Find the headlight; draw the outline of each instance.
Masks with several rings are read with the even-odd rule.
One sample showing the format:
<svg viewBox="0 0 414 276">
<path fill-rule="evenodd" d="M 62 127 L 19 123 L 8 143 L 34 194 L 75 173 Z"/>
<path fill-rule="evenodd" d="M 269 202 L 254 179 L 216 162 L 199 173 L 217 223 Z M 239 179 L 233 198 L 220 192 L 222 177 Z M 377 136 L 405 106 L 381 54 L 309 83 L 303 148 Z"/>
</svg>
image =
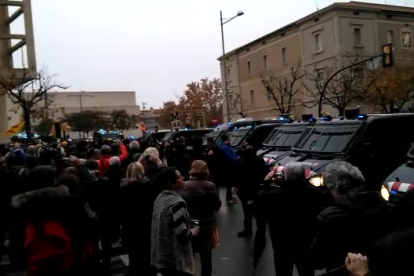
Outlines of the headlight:
<svg viewBox="0 0 414 276">
<path fill-rule="evenodd" d="M 383 185 L 382 184 L 381 191 L 381 196 L 387 201 L 389 201 L 390 194 L 388 189 Z"/>
<path fill-rule="evenodd" d="M 309 183 L 314 186 L 317 187 L 319 187 L 323 185 L 323 175 L 316 175 L 318 176 L 314 176 L 309 179 Z"/>
</svg>

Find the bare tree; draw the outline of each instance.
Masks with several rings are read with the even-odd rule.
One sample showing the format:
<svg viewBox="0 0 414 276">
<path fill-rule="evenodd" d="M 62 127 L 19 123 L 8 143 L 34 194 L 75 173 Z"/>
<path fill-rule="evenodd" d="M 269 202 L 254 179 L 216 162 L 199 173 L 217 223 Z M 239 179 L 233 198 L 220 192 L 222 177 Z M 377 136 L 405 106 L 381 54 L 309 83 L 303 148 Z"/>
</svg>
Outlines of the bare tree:
<svg viewBox="0 0 414 276">
<path fill-rule="evenodd" d="M 68 87 L 53 81 L 55 76 L 49 76 L 45 70 L 42 70 L 36 73 L 36 76 L 31 75 L 25 70 L 23 70 L 22 76 L 13 75 L 7 78 L 0 79 L 0 94 L 8 96 L 12 103 L 20 107 L 23 112 L 23 117 L 25 124 L 25 131 L 29 140 L 31 137 L 31 115 L 37 103 L 43 101 L 47 97 L 47 93 L 56 88 L 67 89 Z"/>
<path fill-rule="evenodd" d="M 299 61 L 298 65 L 290 69 L 290 73 L 288 77 L 284 78 L 280 76 L 273 76 L 275 75 L 268 76 L 262 75 L 261 77 L 263 86 L 266 88 L 266 91 L 271 98 L 272 102 L 275 106 L 274 108 L 282 114 L 289 114 L 293 109 L 295 105 L 295 100 L 294 102 L 295 95 L 301 90 L 295 85 L 306 75 L 301 67 L 301 61 Z"/>
<path fill-rule="evenodd" d="M 310 87 L 307 83 L 302 83 L 306 91 L 305 95 L 311 98 L 310 101 L 303 103 L 304 106 L 310 108 L 318 105 L 318 110 L 319 116 L 321 116 L 323 105 L 327 105 L 337 109 L 340 116 L 343 116 L 346 108 L 352 103 L 358 101 L 365 101 L 370 98 L 370 94 L 371 88 L 378 79 L 378 75 L 371 72 L 366 66 L 367 62 L 371 61 L 372 62 L 375 57 L 368 59 L 361 60 L 360 57 L 356 57 L 355 59 L 340 68 L 331 68 L 319 70 L 315 69 L 314 74 L 307 74 L 311 77 L 307 79 L 311 83 Z"/>
<path fill-rule="evenodd" d="M 242 103 L 241 95 L 240 94 L 236 94 L 236 97 L 230 102 L 230 117 L 232 117 L 231 115 L 237 115 L 243 118 L 245 118 L 248 116 L 247 112 L 248 110 L 243 108 Z"/>
</svg>

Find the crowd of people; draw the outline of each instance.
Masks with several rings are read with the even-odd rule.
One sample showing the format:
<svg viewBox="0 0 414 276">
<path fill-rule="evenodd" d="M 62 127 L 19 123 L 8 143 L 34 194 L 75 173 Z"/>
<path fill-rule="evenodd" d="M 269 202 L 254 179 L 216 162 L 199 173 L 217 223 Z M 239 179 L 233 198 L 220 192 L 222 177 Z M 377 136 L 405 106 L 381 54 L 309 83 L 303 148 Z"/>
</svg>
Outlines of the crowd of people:
<svg viewBox="0 0 414 276">
<path fill-rule="evenodd" d="M 241 238 L 254 236 L 253 268 L 257 268 L 260 264 L 266 243 L 266 231 L 269 231 L 277 276 L 292 276 L 294 264 L 301 276 L 315 275 L 315 269 L 326 269 L 326 275 L 380 276 L 385 275 L 414 275 L 410 263 L 414 256 L 414 235 L 412 214 L 414 190 L 407 192 L 398 206 L 392 206 L 376 191 L 367 191 L 364 177 L 357 168 L 346 162 L 334 162 L 325 169 L 323 187 L 314 188 L 307 181 L 304 165 L 292 162 L 284 167 L 279 166 L 270 172 L 248 139 L 238 154 L 230 147 L 228 137 L 223 137 L 220 145 L 210 138 L 205 148 L 197 139 L 189 148 L 185 138 L 181 137 L 164 145 L 154 141 L 147 144 L 142 141 L 108 141 L 101 145 L 80 141 L 76 143 L 64 142 L 58 145 L 31 144 L 27 145 L 16 144 L 4 145 L 0 148 L 0 168 L 1 254 L 7 253 L 14 270 L 26 269 L 29 276 L 46 275 L 111 275 L 111 258 L 114 243 L 119 242 L 129 256 L 129 275 L 194 275 L 196 271 L 195 255 L 200 254 L 202 276 L 212 276 L 212 252 L 219 244 L 219 230 L 215 216 L 222 206 L 218 186 L 226 187 L 226 202 L 230 208 L 239 202 L 243 209 L 244 221 L 243 229 L 236 234 Z"/>
</svg>

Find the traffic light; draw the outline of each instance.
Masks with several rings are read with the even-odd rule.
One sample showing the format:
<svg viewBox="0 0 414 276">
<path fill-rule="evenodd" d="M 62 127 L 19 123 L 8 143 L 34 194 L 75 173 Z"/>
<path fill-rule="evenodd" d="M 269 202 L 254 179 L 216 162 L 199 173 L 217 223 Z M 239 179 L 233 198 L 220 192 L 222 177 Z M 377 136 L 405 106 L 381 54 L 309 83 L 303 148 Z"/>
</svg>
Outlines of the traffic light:
<svg viewBox="0 0 414 276">
<path fill-rule="evenodd" d="M 392 67 L 394 65 L 394 61 L 393 46 L 392 44 L 387 44 L 382 46 L 383 65 L 384 68 L 388 67 Z"/>
</svg>

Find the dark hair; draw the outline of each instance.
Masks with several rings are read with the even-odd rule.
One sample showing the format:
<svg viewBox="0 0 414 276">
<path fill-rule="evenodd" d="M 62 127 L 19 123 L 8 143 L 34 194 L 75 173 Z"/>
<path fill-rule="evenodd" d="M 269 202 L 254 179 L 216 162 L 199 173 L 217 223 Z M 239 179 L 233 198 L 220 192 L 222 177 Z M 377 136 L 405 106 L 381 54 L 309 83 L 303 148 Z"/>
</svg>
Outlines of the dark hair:
<svg viewBox="0 0 414 276">
<path fill-rule="evenodd" d="M 90 170 L 98 170 L 98 165 L 96 161 L 94 160 L 88 159 L 90 160 L 86 160 L 85 165 L 86 168 Z"/>
<path fill-rule="evenodd" d="M 68 173 L 64 173 L 58 177 L 57 182 L 58 185 L 64 185 L 68 187 L 71 194 L 72 193 L 78 191 L 79 187 L 79 182 L 76 176 L 72 174 Z"/>
<path fill-rule="evenodd" d="M 229 136 L 225 135 L 223 135 L 221 139 L 223 143 L 224 142 L 225 142 L 229 140 L 230 139 Z"/>
<path fill-rule="evenodd" d="M 176 169 L 171 167 L 162 170 L 154 179 L 154 184 L 158 190 L 169 190 L 171 189 L 171 185 L 175 183 L 176 182 L 178 178 L 177 179 Z"/>
<path fill-rule="evenodd" d="M 40 189 L 43 188 L 47 187 L 54 186 L 56 177 L 56 170 L 53 166 L 47 165 L 41 165 L 43 166 L 38 166 L 33 169 L 30 173 L 29 177 L 30 181 L 30 190 Z"/>
</svg>

